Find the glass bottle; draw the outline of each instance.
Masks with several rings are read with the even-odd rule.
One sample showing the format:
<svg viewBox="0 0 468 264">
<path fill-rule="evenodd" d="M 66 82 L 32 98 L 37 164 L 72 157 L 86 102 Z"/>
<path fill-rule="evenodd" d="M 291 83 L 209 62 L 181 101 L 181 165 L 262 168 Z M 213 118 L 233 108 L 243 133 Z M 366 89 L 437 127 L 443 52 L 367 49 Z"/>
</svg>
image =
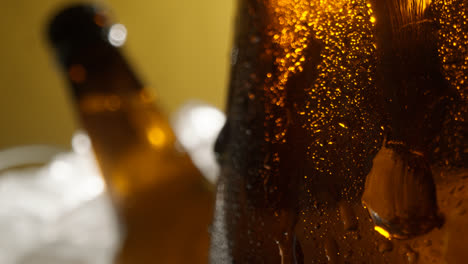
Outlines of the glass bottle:
<svg viewBox="0 0 468 264">
<path fill-rule="evenodd" d="M 467 165 L 467 137 L 468 45 L 467 2 L 462 0 L 352 0 L 239 0 L 227 111 L 228 120 L 218 139 L 216 151 L 222 168 L 217 190 L 210 259 L 215 263 L 464 263 L 468 255 L 463 245 L 467 244 L 468 225 Z"/>
<path fill-rule="evenodd" d="M 212 194 L 209 187 L 186 153 L 181 150 L 165 117 L 155 104 L 153 97 L 138 78 L 123 56 L 119 48 L 125 37 L 124 28 L 119 24 L 111 24 L 105 10 L 87 5 L 76 5 L 61 11 L 50 23 L 48 35 L 70 86 L 80 121 L 91 140 L 94 151 L 112 199 L 123 224 L 126 235 L 122 248 L 116 259 L 116 263 L 207 263 L 209 239 L 208 228 L 212 213 Z"/>
</svg>

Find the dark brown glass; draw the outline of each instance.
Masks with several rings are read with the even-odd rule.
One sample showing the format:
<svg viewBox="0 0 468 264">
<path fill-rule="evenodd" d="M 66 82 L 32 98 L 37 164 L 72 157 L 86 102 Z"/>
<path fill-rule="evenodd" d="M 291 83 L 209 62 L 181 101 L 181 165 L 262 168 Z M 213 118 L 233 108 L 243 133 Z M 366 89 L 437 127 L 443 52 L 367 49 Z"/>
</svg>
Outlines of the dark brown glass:
<svg viewBox="0 0 468 264">
<path fill-rule="evenodd" d="M 110 25 L 104 10 L 85 5 L 80 5 L 65 9 L 56 16 L 49 27 L 49 37 L 69 83 L 81 123 L 91 139 L 93 148 L 110 194 L 121 219 L 125 236 L 122 247 L 115 261 L 120 264 L 155 263 L 207 263 L 209 236 L 208 229 L 212 213 L 212 193 L 209 186 L 187 156 L 177 145 L 175 137 L 165 117 L 155 105 L 153 96 L 150 95 L 122 55 L 120 50 L 109 43 L 107 36 Z"/>
<path fill-rule="evenodd" d="M 464 263 L 468 257 L 468 229 L 467 156 L 468 26 L 468 4 L 463 0 L 444 1 L 408 0 L 239 0 L 227 110 L 228 120 L 219 137 L 216 150 L 222 170 L 218 185 L 211 248 L 211 263 Z"/>
</svg>

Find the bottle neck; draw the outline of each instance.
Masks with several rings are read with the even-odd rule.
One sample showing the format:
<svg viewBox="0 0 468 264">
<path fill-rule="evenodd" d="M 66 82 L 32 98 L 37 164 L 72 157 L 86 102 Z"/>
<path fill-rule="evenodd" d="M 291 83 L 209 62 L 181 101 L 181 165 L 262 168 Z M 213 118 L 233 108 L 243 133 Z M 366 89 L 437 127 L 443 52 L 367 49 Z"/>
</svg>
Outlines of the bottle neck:
<svg viewBox="0 0 468 264">
<path fill-rule="evenodd" d="M 142 84 L 130 68 L 118 49 L 103 41 L 98 41 L 79 47 L 70 46 L 68 51 L 61 51 L 61 60 L 68 79 L 72 88 L 73 95 L 78 101 L 85 96 L 92 94 L 117 94 L 126 95 L 140 92 L 142 88 Z"/>
</svg>

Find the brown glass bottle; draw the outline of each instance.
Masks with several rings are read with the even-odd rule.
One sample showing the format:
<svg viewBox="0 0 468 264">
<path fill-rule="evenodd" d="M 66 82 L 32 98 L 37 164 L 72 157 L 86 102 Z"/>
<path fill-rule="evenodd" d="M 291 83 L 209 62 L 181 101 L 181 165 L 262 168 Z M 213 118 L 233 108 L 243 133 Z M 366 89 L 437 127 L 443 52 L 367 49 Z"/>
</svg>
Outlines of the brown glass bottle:
<svg viewBox="0 0 468 264">
<path fill-rule="evenodd" d="M 227 112 L 228 120 L 219 137 L 216 148 L 222 173 L 218 184 L 211 252 L 211 263 L 463 263 L 468 256 L 462 245 L 467 245 L 468 208 L 467 181 L 467 131 L 468 49 L 468 6 L 465 1 L 386 0 L 378 1 L 355 0 L 239 0 Z"/>
<path fill-rule="evenodd" d="M 208 227 L 212 213 L 212 195 L 208 185 L 185 153 L 178 148 L 175 137 L 165 117 L 154 104 L 154 99 L 147 91 L 126 61 L 118 48 L 112 45 L 107 38 L 111 26 L 104 11 L 88 5 L 79 5 L 65 9 L 54 18 L 49 27 L 49 37 L 70 84 L 79 117 L 84 128 L 91 138 L 93 148 L 110 193 L 123 224 L 126 236 L 121 250 L 115 263 L 206 263 L 208 255 Z"/>
</svg>

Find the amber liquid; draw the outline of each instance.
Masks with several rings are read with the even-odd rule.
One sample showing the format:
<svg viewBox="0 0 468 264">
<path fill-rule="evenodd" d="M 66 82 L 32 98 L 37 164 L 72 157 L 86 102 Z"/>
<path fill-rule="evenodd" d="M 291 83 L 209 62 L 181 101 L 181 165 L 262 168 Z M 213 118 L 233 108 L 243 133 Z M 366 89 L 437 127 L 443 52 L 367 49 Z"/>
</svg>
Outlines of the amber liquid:
<svg viewBox="0 0 468 264">
<path fill-rule="evenodd" d="M 143 90 L 124 94 L 87 94 L 78 102 L 82 122 L 92 141 L 95 152 L 110 192 L 122 219 L 124 235 L 126 234 L 123 246 L 115 263 L 206 263 L 208 248 L 208 226 L 211 216 L 212 195 L 209 186 L 191 162 L 189 157 L 181 149 L 177 149 L 175 138 L 166 120 L 154 106 L 153 98 Z"/>
<path fill-rule="evenodd" d="M 384 0 L 380 1 L 240 0 L 233 53 L 227 123 L 218 139 L 217 150 L 222 171 L 218 186 L 211 254 L 212 263 L 462 263 L 466 260 L 468 195 L 464 189 L 467 181 L 467 129 L 468 49 L 468 6 L 465 1 Z"/>
</svg>

